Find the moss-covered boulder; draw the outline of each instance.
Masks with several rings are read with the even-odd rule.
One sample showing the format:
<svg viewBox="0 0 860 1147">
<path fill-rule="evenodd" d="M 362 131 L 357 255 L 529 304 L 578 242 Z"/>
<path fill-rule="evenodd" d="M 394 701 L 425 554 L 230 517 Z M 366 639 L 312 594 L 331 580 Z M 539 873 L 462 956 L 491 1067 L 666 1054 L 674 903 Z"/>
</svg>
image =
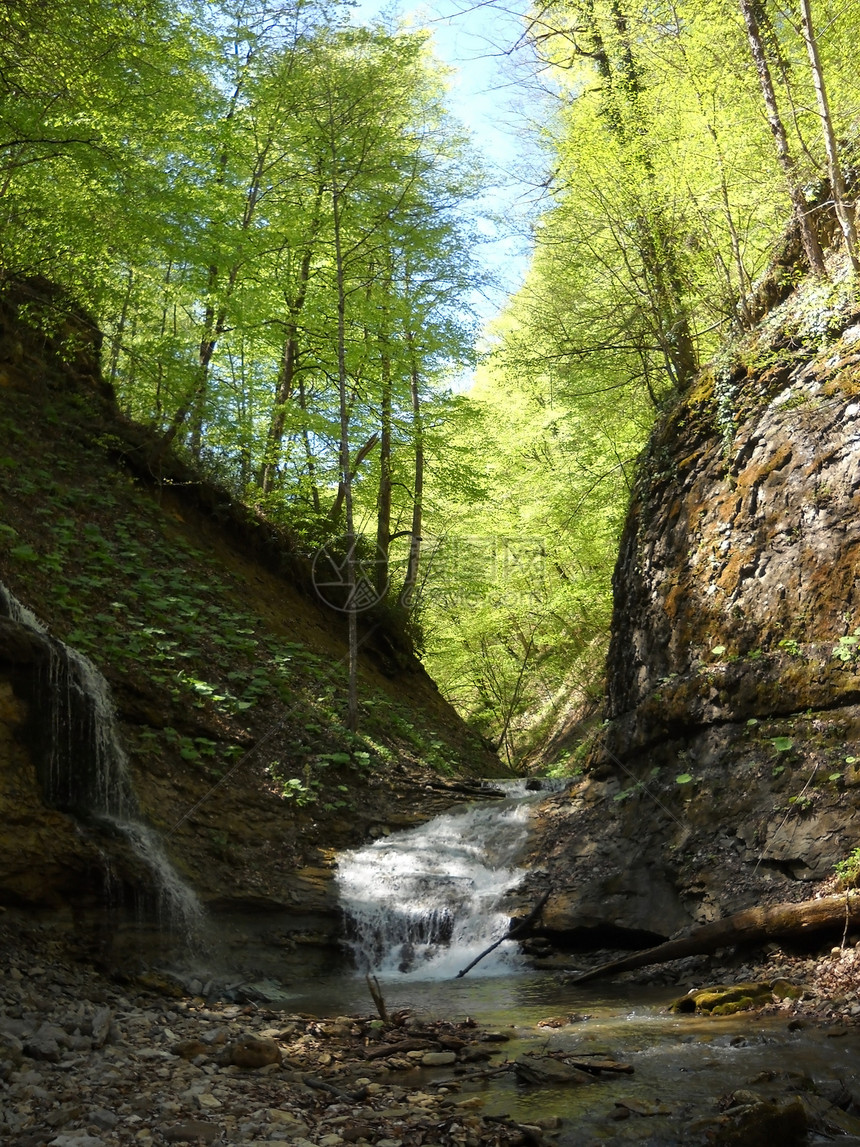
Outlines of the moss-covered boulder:
<svg viewBox="0 0 860 1147">
<path fill-rule="evenodd" d="M 670 1006 L 670 1010 L 675 1013 L 699 1013 L 717 1016 L 730 1015 L 740 1011 L 750 1010 L 772 1002 L 774 997 L 770 982 L 761 981 L 742 983 L 731 986 L 712 986 L 693 991 L 674 1001 Z"/>
</svg>

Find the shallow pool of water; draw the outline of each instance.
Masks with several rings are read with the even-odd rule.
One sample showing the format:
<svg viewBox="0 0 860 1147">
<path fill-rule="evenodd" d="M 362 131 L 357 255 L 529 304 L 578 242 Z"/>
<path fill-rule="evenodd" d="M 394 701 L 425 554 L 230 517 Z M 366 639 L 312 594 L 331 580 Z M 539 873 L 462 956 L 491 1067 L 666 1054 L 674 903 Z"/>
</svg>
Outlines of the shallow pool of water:
<svg viewBox="0 0 860 1147">
<path fill-rule="evenodd" d="M 840 1082 L 857 1089 L 860 1072 L 860 1029 L 821 1029 L 810 1025 L 791 1032 L 788 1017 L 749 1014 L 712 1018 L 670 1014 L 666 1007 L 678 992 L 615 984 L 574 987 L 549 974 L 525 974 L 442 981 L 389 980 L 381 984 L 389 1011 L 407 1007 L 422 1018 L 460 1020 L 469 1015 L 486 1027 L 503 1029 L 511 1036 L 491 1062 L 497 1066 L 522 1054 L 560 1052 L 585 1059 L 598 1054 L 632 1066 L 632 1074 L 603 1074 L 585 1086 L 527 1087 L 517 1083 L 512 1071 L 485 1081 L 463 1081 L 458 1097 L 481 1096 L 485 1115 L 508 1115 L 522 1123 L 557 1115 L 564 1121 L 556 1142 L 565 1147 L 602 1143 L 693 1144 L 709 1141 L 696 1120 L 717 1115 L 719 1099 L 743 1088 L 767 1098 L 784 1098 L 800 1087 L 834 1091 Z M 363 978 L 347 977 L 312 984 L 283 1000 L 284 1007 L 328 1015 L 373 1012 L 373 1004 Z M 405 1085 L 418 1088 L 453 1072 L 449 1068 L 430 1072 L 417 1069 L 401 1076 Z M 571 1019 L 562 1026 L 542 1026 L 542 1021 Z"/>
</svg>

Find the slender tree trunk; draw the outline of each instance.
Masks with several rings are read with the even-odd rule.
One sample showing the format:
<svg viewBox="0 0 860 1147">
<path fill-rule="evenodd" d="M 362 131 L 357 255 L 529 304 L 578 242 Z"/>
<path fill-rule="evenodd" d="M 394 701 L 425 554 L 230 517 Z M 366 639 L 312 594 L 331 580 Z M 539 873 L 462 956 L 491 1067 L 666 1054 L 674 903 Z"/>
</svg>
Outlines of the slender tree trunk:
<svg viewBox="0 0 860 1147">
<path fill-rule="evenodd" d="M 782 121 L 758 23 L 751 0 L 739 0 L 739 7 L 745 22 L 750 46 L 767 112 L 768 120 L 775 143 L 778 159 L 787 183 L 795 218 L 800 230 L 802 242 L 810 269 L 815 275 L 824 275 L 826 270 L 822 250 L 810 217 L 809 207 L 798 179 L 796 165 L 790 151 L 784 125 Z"/>
<path fill-rule="evenodd" d="M 169 302 L 169 289 L 173 266 L 172 260 L 168 262 L 164 280 L 164 296 L 161 311 L 161 319 L 159 335 L 163 341 L 167 330 Z M 163 411 L 163 395 L 164 369 L 163 356 L 159 354 L 156 377 L 155 410 L 156 422 L 160 422 Z M 174 301 L 173 308 L 173 337 L 176 338 L 176 305 Z"/>
<path fill-rule="evenodd" d="M 113 388 L 117 378 L 119 358 L 122 350 L 122 342 L 125 331 L 134 280 L 134 272 L 130 267 L 127 272 L 127 285 L 120 314 L 112 342 L 108 378 L 109 383 Z"/>
<path fill-rule="evenodd" d="M 321 505 L 318 486 L 316 480 L 316 461 L 312 448 L 310 436 L 307 425 L 303 423 L 302 434 L 306 464 L 310 485 L 312 504 L 317 515 L 321 514 Z M 304 416 L 307 409 L 307 401 L 304 380 L 299 374 L 298 383 L 298 391 L 300 408 Z"/>
<path fill-rule="evenodd" d="M 249 182 L 239 228 L 239 244 L 218 301 L 216 296 L 223 277 L 220 266 L 213 263 L 209 269 L 206 295 L 207 301 L 199 346 L 196 377 L 174 414 L 159 446 L 159 456 L 170 446 L 191 417 L 193 422 L 190 435 L 195 456 L 199 454 L 210 373 L 210 365 L 219 341 L 226 329 L 230 308 L 242 265 L 241 245 L 250 228 L 262 190 L 262 181 L 268 153 L 272 143 L 271 138 L 258 151 Z M 223 184 L 229 157 L 225 149 L 220 160 L 221 172 L 215 186 Z M 237 88 L 227 121 L 232 118 L 238 93 Z"/>
<path fill-rule="evenodd" d="M 346 557 L 345 564 L 347 599 L 348 643 L 348 672 L 347 729 L 356 731 L 358 720 L 358 648 L 357 615 L 355 607 L 356 573 L 353 494 L 349 439 L 350 426 L 346 356 L 346 304 L 345 271 L 341 225 L 341 203 L 336 160 L 334 125 L 332 123 L 332 216 L 334 236 L 337 301 L 337 349 L 340 432 L 339 456 L 341 477 L 340 481 L 346 517 Z"/>
<path fill-rule="evenodd" d="M 258 476 L 258 484 L 265 494 L 271 493 L 275 484 L 286 425 L 286 408 L 293 395 L 293 389 L 298 360 L 297 324 L 291 308 L 291 315 L 284 342 L 276 386 L 275 403 L 267 433 L 263 459 Z"/>
<path fill-rule="evenodd" d="M 683 389 L 691 382 L 698 368 L 698 357 L 687 306 L 684 297 L 680 258 L 659 192 L 648 140 L 647 114 L 642 102 L 643 78 L 633 50 L 627 18 L 619 0 L 612 0 L 610 7 L 613 35 L 619 51 L 610 53 L 591 2 L 587 6 L 588 31 L 591 50 L 585 54 L 593 59 L 605 85 L 603 113 L 611 131 L 641 167 L 653 202 L 645 207 L 636 220 L 634 244 L 641 262 L 645 291 L 650 300 L 650 312 L 644 317 L 660 347 L 666 369 L 676 389 Z"/>
<path fill-rule="evenodd" d="M 827 158 L 829 176 L 835 211 L 843 234 L 847 251 L 855 274 L 860 273 L 860 262 L 857 255 L 857 239 L 853 209 L 846 201 L 845 185 L 833 125 L 825 82 L 812 20 L 810 0 L 800 0 L 802 32 L 807 48 L 821 121 Z"/>
<path fill-rule="evenodd" d="M 414 448 L 414 474 L 412 516 L 409 557 L 404 585 L 400 600 L 403 605 L 408 608 L 412 605 L 417 587 L 422 543 L 424 470 L 425 463 L 424 452 L 424 433 L 423 418 L 420 395 L 420 379 L 413 335 L 409 331 L 407 338 L 410 350 L 410 392 L 413 426 Z"/>
<path fill-rule="evenodd" d="M 339 482 L 337 494 L 328 514 L 329 518 L 333 521 L 337 521 L 343 510 L 346 502 L 347 484 L 351 490 L 352 484 L 362 464 L 366 458 L 379 442 L 379 437 L 378 433 L 373 433 L 369 439 L 359 448 L 351 464 L 348 484 L 344 481 L 342 473 Z M 347 410 L 347 420 L 349 415 Z"/>
<path fill-rule="evenodd" d="M 376 561 L 375 565 L 376 589 L 383 596 L 388 586 L 391 533 L 392 481 L 392 391 L 391 354 L 388 333 L 388 296 L 392 280 L 388 275 L 382 285 L 386 300 L 382 310 L 382 332 L 380 338 L 380 382 L 381 386 L 380 401 L 380 474 L 377 501 Z"/>
<path fill-rule="evenodd" d="M 283 442 L 286 422 L 286 407 L 292 396 L 299 359 L 299 320 L 306 302 L 317 235 L 320 226 L 322 201 L 324 187 L 321 180 L 316 191 L 309 236 L 300 264 L 296 291 L 288 305 L 288 318 L 280 369 L 276 388 L 275 403 L 267 434 L 263 462 L 261 466 L 258 481 L 264 493 L 270 493 L 274 486 L 277 474 L 279 457 Z"/>
</svg>

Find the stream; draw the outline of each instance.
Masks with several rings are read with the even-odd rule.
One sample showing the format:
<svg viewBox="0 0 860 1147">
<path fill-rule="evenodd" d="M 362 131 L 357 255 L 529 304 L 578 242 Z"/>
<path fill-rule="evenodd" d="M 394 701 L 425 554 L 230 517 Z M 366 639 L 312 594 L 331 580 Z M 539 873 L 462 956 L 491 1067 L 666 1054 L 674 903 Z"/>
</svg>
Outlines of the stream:
<svg viewBox="0 0 860 1147">
<path fill-rule="evenodd" d="M 485 1115 L 506 1114 L 523 1123 L 558 1115 L 563 1121 L 556 1141 L 564 1147 L 603 1142 L 664 1144 L 707 1141 L 705 1128 L 697 1138 L 696 1120 L 714 1118 L 721 1098 L 745 1088 L 766 1099 L 783 1100 L 800 1087 L 832 1098 L 845 1086 L 860 1100 L 860 1030 L 803 1025 L 792 1031 L 788 1016 L 764 1016 L 752 1013 L 717 1018 L 670 1014 L 666 1007 L 685 988 L 649 988 L 633 984 L 566 985 L 558 974 L 530 971 L 512 942 L 506 941 L 462 979 L 455 975 L 505 932 L 509 921 L 499 904 L 525 874 L 516 864 L 527 840 L 529 811 L 542 794 L 527 794 L 522 784 L 509 786 L 505 799 L 460 807 L 420 827 L 386 837 L 341 857 L 337 879 L 356 974 L 304 985 L 300 1006 L 318 1014 L 367 1014 L 373 1008 L 363 974 L 377 974 L 389 1012 L 406 1007 L 419 1018 L 461 1020 L 469 1016 L 509 1037 L 493 1064 L 525 1054 L 565 1053 L 582 1058 L 599 1055 L 629 1064 L 632 1074 L 601 1075 L 590 1085 L 521 1087 L 512 1072 L 461 1084 L 460 1097 L 480 1096 Z M 441 1073 L 418 1068 L 403 1075 L 404 1086 L 422 1086 Z M 754 1136 L 736 1142 L 760 1143 Z"/>
</svg>

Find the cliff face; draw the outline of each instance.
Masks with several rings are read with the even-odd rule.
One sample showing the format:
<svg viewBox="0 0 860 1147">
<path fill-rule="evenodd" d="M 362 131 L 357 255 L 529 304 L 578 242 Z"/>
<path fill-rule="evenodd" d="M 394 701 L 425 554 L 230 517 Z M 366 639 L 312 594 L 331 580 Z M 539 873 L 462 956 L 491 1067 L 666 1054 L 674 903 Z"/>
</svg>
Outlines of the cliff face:
<svg viewBox="0 0 860 1147">
<path fill-rule="evenodd" d="M 561 888 L 546 923 L 573 941 L 620 928 L 656 936 L 762 901 L 804 899 L 860 841 L 860 320 L 850 306 L 818 305 L 810 289 L 786 303 L 724 363 L 715 365 L 657 426 L 641 468 L 616 567 L 614 624 L 608 666 L 608 720 L 580 782 L 544 823 L 553 882 Z"/>
<path fill-rule="evenodd" d="M 153 434 L 122 417 L 99 371 L 99 334 L 50 284 L 4 284 L 0 297 L 0 579 L 51 635 L 88 655 L 111 685 L 120 737 L 128 762 L 135 814 L 162 836 L 168 856 L 210 910 L 241 919 L 236 943 L 264 935 L 279 957 L 329 943 L 340 922 L 330 891 L 333 851 L 429 815 L 462 796 L 454 777 L 499 775 L 503 767 L 463 725 L 383 614 L 361 616 L 361 723 L 357 736 L 344 729 L 346 615 L 326 607 L 313 591 L 309 563 L 286 535 L 170 456 L 159 455 Z M 57 738 L 51 649 L 22 622 L 0 612 L 0 907 L 49 911 L 105 937 L 145 906 L 149 878 L 122 839 L 85 815 L 92 779 L 88 762 L 46 804 L 45 763 Z"/>
</svg>

